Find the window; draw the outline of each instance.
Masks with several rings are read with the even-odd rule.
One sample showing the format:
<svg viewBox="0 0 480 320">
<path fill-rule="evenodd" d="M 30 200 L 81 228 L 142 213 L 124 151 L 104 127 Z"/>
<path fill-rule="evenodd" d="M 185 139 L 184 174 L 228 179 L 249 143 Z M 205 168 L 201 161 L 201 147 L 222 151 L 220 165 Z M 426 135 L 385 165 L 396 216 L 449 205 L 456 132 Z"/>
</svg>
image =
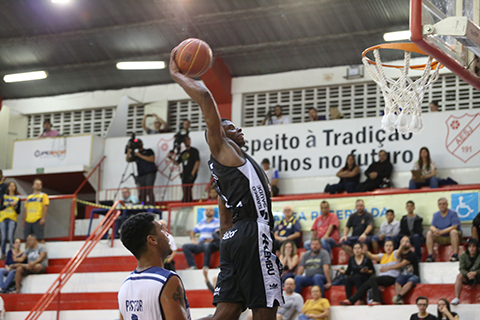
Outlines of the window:
<svg viewBox="0 0 480 320">
<path fill-rule="evenodd" d="M 190 120 L 191 124 L 190 131 L 199 131 L 206 130 L 206 125 L 200 108 L 197 103 L 192 100 L 183 100 L 179 101 L 169 101 L 168 106 L 168 124 L 170 128 L 173 132 L 177 132 L 180 128 L 184 120 Z"/>
</svg>

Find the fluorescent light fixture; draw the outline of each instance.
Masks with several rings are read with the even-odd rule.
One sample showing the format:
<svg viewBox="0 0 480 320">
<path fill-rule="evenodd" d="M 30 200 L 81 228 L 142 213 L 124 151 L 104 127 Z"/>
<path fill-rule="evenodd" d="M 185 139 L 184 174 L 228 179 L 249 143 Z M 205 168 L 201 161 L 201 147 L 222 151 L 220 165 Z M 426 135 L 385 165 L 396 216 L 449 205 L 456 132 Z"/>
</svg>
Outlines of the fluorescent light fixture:
<svg viewBox="0 0 480 320">
<path fill-rule="evenodd" d="M 116 65 L 117 69 L 122 70 L 147 70 L 160 69 L 164 69 L 165 67 L 165 62 L 163 61 L 131 61 L 129 62 L 118 62 Z"/>
<path fill-rule="evenodd" d="M 34 72 L 30 72 L 13 74 L 9 74 L 4 76 L 4 81 L 7 83 L 18 82 L 25 81 L 38 80 L 47 78 L 47 73 L 44 71 L 36 71 Z"/>
<path fill-rule="evenodd" d="M 406 31 L 401 31 L 385 33 L 383 37 L 385 41 L 393 41 L 406 40 L 410 40 L 411 34 L 410 30 L 404 30 Z"/>
<path fill-rule="evenodd" d="M 66 3 L 70 2 L 70 0 L 51 0 L 52 3 Z"/>
</svg>

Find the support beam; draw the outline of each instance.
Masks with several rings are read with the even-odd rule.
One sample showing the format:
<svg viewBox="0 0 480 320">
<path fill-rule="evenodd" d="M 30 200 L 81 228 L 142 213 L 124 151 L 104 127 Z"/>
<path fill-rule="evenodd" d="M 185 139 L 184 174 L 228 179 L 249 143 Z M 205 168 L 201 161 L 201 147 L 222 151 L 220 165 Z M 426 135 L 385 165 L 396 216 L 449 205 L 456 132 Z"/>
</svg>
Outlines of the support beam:
<svg viewBox="0 0 480 320">
<path fill-rule="evenodd" d="M 212 66 L 201 78 L 207 87 L 211 92 L 217 104 L 221 117 L 231 119 L 232 111 L 231 113 L 232 102 L 231 87 L 232 77 L 228 68 L 223 59 L 217 54 L 214 61 Z"/>
</svg>

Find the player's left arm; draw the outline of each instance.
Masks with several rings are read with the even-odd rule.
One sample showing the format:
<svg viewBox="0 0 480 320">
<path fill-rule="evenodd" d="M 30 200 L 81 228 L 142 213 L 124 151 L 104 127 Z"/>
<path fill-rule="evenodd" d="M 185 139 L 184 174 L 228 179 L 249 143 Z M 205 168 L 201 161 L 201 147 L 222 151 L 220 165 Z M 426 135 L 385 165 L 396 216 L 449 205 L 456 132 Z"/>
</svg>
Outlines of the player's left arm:
<svg viewBox="0 0 480 320">
<path fill-rule="evenodd" d="M 160 302 L 165 316 L 165 320 L 187 320 L 188 318 L 186 303 L 185 298 L 185 293 L 183 285 L 180 280 L 180 278 L 176 276 L 172 276 L 166 283 L 160 298 Z"/>
<path fill-rule="evenodd" d="M 222 239 L 225 232 L 233 226 L 232 220 L 233 216 L 233 214 L 230 210 L 226 208 L 225 203 L 222 198 L 219 195 L 218 198 L 219 217 L 220 223 L 220 239 Z"/>
</svg>

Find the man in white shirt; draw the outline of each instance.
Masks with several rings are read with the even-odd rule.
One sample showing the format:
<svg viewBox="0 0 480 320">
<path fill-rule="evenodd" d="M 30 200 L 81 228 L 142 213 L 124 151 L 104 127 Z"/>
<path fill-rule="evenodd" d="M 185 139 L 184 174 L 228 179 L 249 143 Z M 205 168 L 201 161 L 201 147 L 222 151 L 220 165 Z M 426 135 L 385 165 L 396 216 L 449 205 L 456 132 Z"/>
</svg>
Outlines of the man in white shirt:
<svg viewBox="0 0 480 320">
<path fill-rule="evenodd" d="M 272 115 L 270 109 L 268 112 L 265 118 L 262 122 L 261 125 L 271 125 L 286 124 L 290 124 L 290 120 L 288 116 L 283 114 L 282 106 L 278 105 L 276 105 L 274 111 L 274 115 Z"/>
<path fill-rule="evenodd" d="M 277 196 L 279 192 L 278 185 L 279 177 L 278 172 L 279 171 L 272 167 L 270 167 L 270 162 L 268 158 L 266 158 L 262 160 L 262 166 L 268 179 L 268 181 L 270 185 L 272 193 L 272 196 Z"/>
<path fill-rule="evenodd" d="M 400 231 L 400 222 L 395 220 L 394 210 L 388 209 L 386 215 L 387 221 L 383 222 L 380 227 L 379 234 L 372 237 L 372 248 L 375 254 L 379 252 L 379 246 L 383 246 L 384 242 L 388 240 L 392 240 L 396 249 L 398 247 L 398 243 L 397 236 Z"/>
</svg>

